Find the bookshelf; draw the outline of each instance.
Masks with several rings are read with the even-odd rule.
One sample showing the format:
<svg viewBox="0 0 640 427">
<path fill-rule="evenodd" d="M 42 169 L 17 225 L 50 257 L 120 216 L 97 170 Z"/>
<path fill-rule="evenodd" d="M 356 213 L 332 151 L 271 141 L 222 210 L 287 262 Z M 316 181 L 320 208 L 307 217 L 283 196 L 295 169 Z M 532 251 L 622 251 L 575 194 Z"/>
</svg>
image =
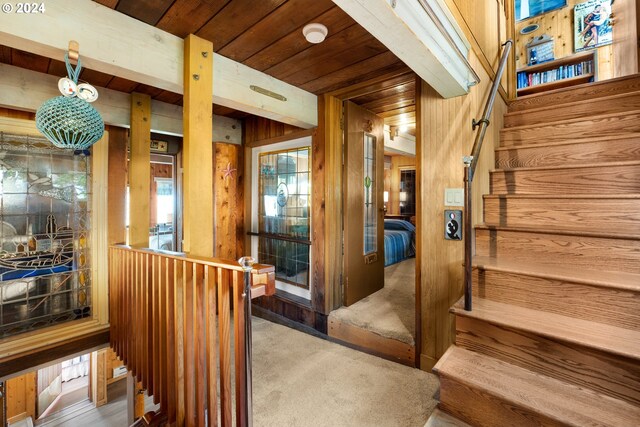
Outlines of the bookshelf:
<svg viewBox="0 0 640 427">
<path fill-rule="evenodd" d="M 572 86 L 597 80 L 597 63 L 596 50 L 590 50 L 562 58 L 524 67 L 517 70 L 517 96 L 523 96 L 538 93 L 550 90 Z"/>
</svg>

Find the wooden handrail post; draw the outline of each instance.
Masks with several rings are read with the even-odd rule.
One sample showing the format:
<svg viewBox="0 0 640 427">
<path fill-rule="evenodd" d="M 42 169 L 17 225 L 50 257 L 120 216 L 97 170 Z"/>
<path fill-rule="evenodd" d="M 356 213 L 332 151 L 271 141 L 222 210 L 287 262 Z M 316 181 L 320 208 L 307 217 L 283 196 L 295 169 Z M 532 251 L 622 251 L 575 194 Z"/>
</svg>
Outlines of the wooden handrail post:
<svg viewBox="0 0 640 427">
<path fill-rule="evenodd" d="M 246 374 L 245 377 L 244 392 L 246 397 L 245 418 L 248 427 L 252 427 L 252 338 L 251 315 L 251 273 L 255 260 L 251 257 L 241 257 L 238 262 L 242 266 L 244 274 L 244 289 L 243 296 L 245 307 L 244 313 L 245 317 L 245 370 Z"/>
</svg>

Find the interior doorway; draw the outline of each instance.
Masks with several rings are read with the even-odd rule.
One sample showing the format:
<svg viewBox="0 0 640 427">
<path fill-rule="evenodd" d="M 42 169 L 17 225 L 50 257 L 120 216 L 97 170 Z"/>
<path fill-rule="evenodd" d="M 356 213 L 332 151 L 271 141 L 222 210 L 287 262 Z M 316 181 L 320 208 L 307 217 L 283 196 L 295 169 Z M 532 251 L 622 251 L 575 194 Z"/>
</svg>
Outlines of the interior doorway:
<svg viewBox="0 0 640 427">
<path fill-rule="evenodd" d="M 418 182 L 419 161 L 416 156 L 415 76 L 411 74 L 404 77 L 397 77 L 349 92 L 345 90 L 343 157 L 343 241 L 344 245 L 343 288 L 342 306 L 331 312 L 328 321 L 329 335 L 364 350 L 410 366 L 417 366 L 416 357 L 419 348 L 420 302 L 416 295 L 420 295 L 419 276 L 416 271 L 417 216 L 420 200 L 417 190 Z M 367 150 L 367 144 L 371 144 L 373 131 L 378 121 L 384 126 L 376 145 L 377 150 Z M 366 249 L 367 241 L 373 236 L 372 227 L 378 231 L 375 252 Z M 367 201 L 371 202 L 377 222 L 367 221 Z M 378 271 L 371 276 L 365 272 L 373 270 L 375 264 Z M 367 162 L 375 164 L 375 171 L 367 168 Z"/>
</svg>

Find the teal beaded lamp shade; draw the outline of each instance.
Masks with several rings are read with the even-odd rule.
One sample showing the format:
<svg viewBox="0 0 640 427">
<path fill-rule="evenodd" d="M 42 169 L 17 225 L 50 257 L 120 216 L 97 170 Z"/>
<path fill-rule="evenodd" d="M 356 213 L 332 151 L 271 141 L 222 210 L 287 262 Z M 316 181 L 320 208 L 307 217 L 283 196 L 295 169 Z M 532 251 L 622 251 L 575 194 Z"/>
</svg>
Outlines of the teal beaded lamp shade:
<svg viewBox="0 0 640 427">
<path fill-rule="evenodd" d="M 36 127 L 45 137 L 57 147 L 66 149 L 81 150 L 86 150 L 104 135 L 104 122 L 98 111 L 89 103 L 97 100 L 97 91 L 91 86 L 85 83 L 77 84 L 81 68 L 80 60 L 78 58 L 78 64 L 74 70 L 69 62 L 69 58 L 65 54 L 65 61 L 69 77 L 60 79 L 58 86 L 63 96 L 54 97 L 44 102 L 36 113 Z"/>
<path fill-rule="evenodd" d="M 104 130 L 104 122 L 97 110 L 85 100 L 75 97 L 58 96 L 45 101 L 36 113 L 36 126 L 43 135 L 57 147 L 78 150 L 86 150 L 103 136 Z"/>
</svg>

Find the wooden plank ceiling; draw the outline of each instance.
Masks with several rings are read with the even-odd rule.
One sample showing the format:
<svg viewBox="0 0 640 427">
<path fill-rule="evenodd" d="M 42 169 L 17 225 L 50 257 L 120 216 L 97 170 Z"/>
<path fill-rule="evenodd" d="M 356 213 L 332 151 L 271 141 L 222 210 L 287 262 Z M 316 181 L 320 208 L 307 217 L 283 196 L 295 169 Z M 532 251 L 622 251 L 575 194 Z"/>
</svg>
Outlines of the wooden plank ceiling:
<svg viewBox="0 0 640 427">
<path fill-rule="evenodd" d="M 391 80 L 398 76 L 407 75 L 409 69 L 393 54 L 330 0 L 93 0 L 108 7 L 182 38 L 192 33 L 212 41 L 215 52 L 315 94 L 331 92 L 368 80 L 375 80 L 385 75 Z M 399 120 L 400 114 L 411 114 L 415 100 L 413 83 L 392 83 L 353 100 L 390 120 Z M 181 95 L 91 70 L 85 69 L 80 78 L 95 85 L 125 92 L 140 92 L 150 95 L 153 99 L 181 105 Z M 63 62 L 0 46 L 0 62 L 61 76 L 66 74 Z M 329 33 L 324 43 L 314 44 L 306 42 L 301 29 L 310 22 L 318 22 L 327 26 Z M 242 119 L 246 114 L 215 105 L 214 113 Z"/>
</svg>

